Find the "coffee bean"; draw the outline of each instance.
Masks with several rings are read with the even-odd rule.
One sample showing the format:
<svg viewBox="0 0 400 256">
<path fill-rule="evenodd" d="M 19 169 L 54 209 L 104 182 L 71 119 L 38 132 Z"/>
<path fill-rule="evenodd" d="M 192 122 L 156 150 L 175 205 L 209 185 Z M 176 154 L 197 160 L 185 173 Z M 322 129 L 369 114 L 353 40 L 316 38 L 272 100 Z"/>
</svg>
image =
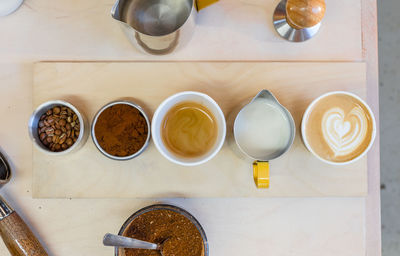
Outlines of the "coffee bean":
<svg viewBox="0 0 400 256">
<path fill-rule="evenodd" d="M 41 133 L 39 136 L 41 141 L 44 141 L 45 140 L 47 135 L 45 134 L 47 133 Z"/>
<path fill-rule="evenodd" d="M 69 147 L 70 146 L 73 144 L 73 140 L 71 138 L 67 138 L 69 139 L 66 139 L 66 143 Z"/>
<path fill-rule="evenodd" d="M 59 114 L 61 110 L 60 107 L 54 107 L 53 110 L 54 115 L 55 114 Z"/>
<path fill-rule="evenodd" d="M 57 143 L 62 144 L 63 144 L 67 138 L 66 134 L 64 132 L 61 136 L 60 134 L 59 142 Z"/>
<path fill-rule="evenodd" d="M 54 118 L 51 116 L 47 118 L 48 125 L 49 123 L 50 125 L 54 123 Z"/>
<path fill-rule="evenodd" d="M 55 135 L 55 137 L 54 135 L 52 141 L 55 145 L 56 144 L 59 142 L 59 136 Z"/>
<path fill-rule="evenodd" d="M 42 144 L 54 152 L 65 150 L 72 146 L 79 136 L 80 132 L 80 125 L 78 115 L 69 108 L 65 106 L 56 106 L 51 109 L 47 110 L 45 114 L 40 117 L 40 121 L 38 123 L 38 132 L 39 138 Z"/>
<path fill-rule="evenodd" d="M 50 127 L 47 127 L 45 130 L 45 131 L 47 135 L 54 134 L 54 129 Z"/>
</svg>

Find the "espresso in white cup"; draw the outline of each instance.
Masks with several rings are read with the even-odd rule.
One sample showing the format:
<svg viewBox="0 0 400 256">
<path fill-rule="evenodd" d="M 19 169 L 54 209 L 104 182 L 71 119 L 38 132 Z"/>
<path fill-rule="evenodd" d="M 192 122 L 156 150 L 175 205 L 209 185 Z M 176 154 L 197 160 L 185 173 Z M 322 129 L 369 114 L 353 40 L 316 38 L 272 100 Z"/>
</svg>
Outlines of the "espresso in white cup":
<svg viewBox="0 0 400 256">
<path fill-rule="evenodd" d="M 338 165 L 347 164 L 356 161 L 366 154 L 373 144 L 376 134 L 376 125 L 373 113 L 367 104 L 361 98 L 356 95 L 351 93 L 338 91 L 339 92 L 331 92 L 323 95 L 314 100 L 307 109 L 302 120 L 301 130 L 304 143 L 308 150 L 318 158 L 326 163 Z"/>
<path fill-rule="evenodd" d="M 189 166 L 199 165 L 208 161 L 214 157 L 223 146 L 226 134 L 226 124 L 224 114 L 216 102 L 210 97 L 203 93 L 191 91 L 185 91 L 173 95 L 163 101 L 157 109 L 152 120 L 152 137 L 155 145 L 159 152 L 166 158 L 172 162 L 180 165 Z"/>
</svg>

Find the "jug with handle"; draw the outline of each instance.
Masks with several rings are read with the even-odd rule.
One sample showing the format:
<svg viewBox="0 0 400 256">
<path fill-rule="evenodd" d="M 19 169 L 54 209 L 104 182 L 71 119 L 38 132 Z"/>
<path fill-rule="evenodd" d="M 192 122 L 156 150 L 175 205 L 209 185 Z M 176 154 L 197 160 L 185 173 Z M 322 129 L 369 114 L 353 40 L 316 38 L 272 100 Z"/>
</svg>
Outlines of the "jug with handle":
<svg viewBox="0 0 400 256">
<path fill-rule="evenodd" d="M 253 161 L 253 176 L 257 188 L 269 188 L 269 161 L 278 158 L 288 151 L 293 143 L 295 136 L 295 124 L 291 113 L 282 105 L 279 102 L 271 92 L 267 90 L 262 90 L 246 105 L 238 113 L 234 121 L 233 128 L 233 132 L 235 143 L 235 148 L 240 149 L 235 151 L 240 153 L 244 157 Z"/>
<path fill-rule="evenodd" d="M 125 33 L 133 45 L 143 52 L 158 55 L 167 54 L 183 46 L 189 42 L 194 31 L 197 11 L 219 0 L 117 0 L 112 8 L 111 13 L 113 18 L 120 22 Z"/>
</svg>

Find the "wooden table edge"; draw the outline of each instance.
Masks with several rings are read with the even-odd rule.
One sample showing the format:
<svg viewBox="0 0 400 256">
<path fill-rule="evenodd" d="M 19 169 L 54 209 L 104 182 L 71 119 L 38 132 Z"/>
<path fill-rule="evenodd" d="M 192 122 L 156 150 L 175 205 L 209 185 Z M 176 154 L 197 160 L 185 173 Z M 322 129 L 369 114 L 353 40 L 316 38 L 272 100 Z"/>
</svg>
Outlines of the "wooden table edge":
<svg viewBox="0 0 400 256">
<path fill-rule="evenodd" d="M 379 128 L 379 89 L 378 56 L 378 52 L 377 9 L 377 0 L 361 0 L 362 38 L 362 55 L 364 60 L 367 64 L 367 100 L 374 112 L 377 124 L 377 134 L 375 144 L 369 153 L 368 162 L 368 194 L 366 198 L 366 209 L 365 213 L 366 229 L 365 231 L 366 255 L 371 256 L 381 256 L 381 234 L 380 189 L 380 152 L 379 147 L 380 143 Z"/>
</svg>

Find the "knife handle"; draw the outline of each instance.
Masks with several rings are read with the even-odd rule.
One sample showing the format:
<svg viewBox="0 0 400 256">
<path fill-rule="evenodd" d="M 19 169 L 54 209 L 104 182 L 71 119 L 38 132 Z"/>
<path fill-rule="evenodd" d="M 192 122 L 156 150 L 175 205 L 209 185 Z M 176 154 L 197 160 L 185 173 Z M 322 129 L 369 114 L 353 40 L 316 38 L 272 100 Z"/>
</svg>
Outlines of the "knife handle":
<svg viewBox="0 0 400 256">
<path fill-rule="evenodd" d="M 48 255 L 40 243 L 30 229 L 14 210 L 12 213 L 0 220 L 0 234 L 3 239 L 6 246 L 10 252 L 12 256 L 46 256 Z"/>
</svg>

